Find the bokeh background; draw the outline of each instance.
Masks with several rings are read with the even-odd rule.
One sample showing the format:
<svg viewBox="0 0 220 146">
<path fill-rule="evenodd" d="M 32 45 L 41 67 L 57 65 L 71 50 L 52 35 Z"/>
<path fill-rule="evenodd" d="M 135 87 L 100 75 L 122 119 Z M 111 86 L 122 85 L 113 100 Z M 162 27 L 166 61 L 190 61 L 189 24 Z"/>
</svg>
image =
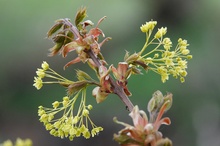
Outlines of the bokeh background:
<svg viewBox="0 0 220 146">
<path fill-rule="evenodd" d="M 60 56 L 52 57 L 47 57 L 48 49 L 53 45 L 51 41 L 46 39 L 46 32 L 53 25 L 54 21 L 60 18 L 66 18 L 74 19 L 76 11 L 82 6 L 87 6 L 89 19 L 96 23 L 102 16 L 107 16 L 107 19 L 100 25 L 106 36 L 111 36 L 113 39 L 102 47 L 103 54 L 109 64 L 117 64 L 118 61 L 122 61 L 125 51 L 136 52 L 142 47 L 145 37 L 140 31 L 139 27 L 144 23 L 152 19 L 158 21 L 158 27 L 164 26 L 168 27 L 168 31 L 167 35 L 172 39 L 174 44 L 181 37 L 188 40 L 193 58 L 189 63 L 188 68 L 188 75 L 184 84 L 175 79 L 171 79 L 165 83 L 161 83 L 160 76 L 150 72 L 141 76 L 134 76 L 129 79 L 129 87 L 133 95 L 130 100 L 142 109 L 146 110 L 148 100 L 156 90 L 161 90 L 164 94 L 168 91 L 173 93 L 174 97 L 173 108 L 165 115 L 170 117 L 172 121 L 171 126 L 162 126 L 161 130 L 165 137 L 172 139 L 174 145 L 179 146 L 219 146 L 220 144 L 220 75 L 219 58 L 220 50 L 219 46 L 220 38 L 220 16 L 220 1 L 216 0 L 149 0 L 130 1 L 124 0 L 113 0 L 109 1 L 97 0 L 92 1 L 84 0 L 65 0 L 61 1 L 55 0 L 0 0 L 0 113 L 0 143 L 8 139 L 15 141 L 16 137 L 24 138 L 31 138 L 35 146 L 49 146 L 47 145 L 59 146 L 63 145 L 68 146 L 73 145 L 110 146 L 118 144 L 112 140 L 112 135 L 123 127 L 114 123 L 112 119 L 115 115 L 119 120 L 131 123 L 131 120 L 123 104 L 116 96 L 112 95 L 104 102 L 100 104 L 96 104 L 94 98 L 89 96 L 88 102 L 92 103 L 95 109 L 91 111 L 91 117 L 96 124 L 104 127 L 104 131 L 97 136 L 88 140 L 81 138 L 77 138 L 71 142 L 66 139 L 53 138 L 38 120 L 37 111 L 39 105 L 48 106 L 54 101 L 54 98 L 62 98 L 65 94 L 65 90 L 57 85 L 51 86 L 44 86 L 41 90 L 37 91 L 32 85 L 36 70 L 41 64 L 43 60 L 47 61 L 54 70 L 69 78 L 75 79 L 74 69 L 79 68 L 85 71 L 92 71 L 82 64 L 77 64 L 65 70 L 62 69 L 64 64 L 70 60 L 74 55 L 64 59 Z"/>
</svg>

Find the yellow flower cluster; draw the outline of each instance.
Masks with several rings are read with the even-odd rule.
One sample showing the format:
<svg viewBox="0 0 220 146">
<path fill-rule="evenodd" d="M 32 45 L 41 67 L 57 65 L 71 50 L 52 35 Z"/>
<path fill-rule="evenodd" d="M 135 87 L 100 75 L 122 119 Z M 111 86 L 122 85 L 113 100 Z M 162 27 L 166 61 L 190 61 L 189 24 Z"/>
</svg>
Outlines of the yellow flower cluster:
<svg viewBox="0 0 220 146">
<path fill-rule="evenodd" d="M 63 101 L 56 101 L 52 103 L 52 108 L 47 108 L 39 105 L 38 114 L 40 117 L 40 122 L 42 122 L 47 130 L 51 132 L 49 133 L 54 136 L 62 138 L 67 137 L 71 140 L 75 137 L 77 137 L 82 136 L 81 135 L 87 139 L 88 138 L 93 137 L 101 131 L 104 129 L 101 127 L 97 127 L 92 121 L 89 116 L 89 111 L 92 110 L 92 105 L 87 105 L 86 107 L 86 86 L 78 91 L 74 95 L 73 99 L 68 96 L 63 97 Z M 37 76 L 38 77 L 34 77 L 34 82 L 33 86 L 35 86 L 39 91 L 43 85 L 44 84 L 48 84 L 57 83 L 63 85 L 67 87 L 74 84 L 75 82 L 67 79 L 57 73 L 49 67 L 48 63 L 44 61 L 42 64 L 40 69 L 38 68 L 36 72 Z M 77 113 L 74 113 L 74 108 L 76 108 L 75 104 L 81 92 L 82 94 L 81 101 L 78 107 Z M 43 83 L 42 79 L 47 77 L 53 80 L 44 82 Z M 89 127 L 93 128 L 90 132 Z"/>
<path fill-rule="evenodd" d="M 146 33 L 153 30 L 155 26 L 157 23 L 156 21 L 151 21 L 147 22 L 140 27 L 140 28 L 142 32 Z"/>
<path fill-rule="evenodd" d="M 5 141 L 1 144 L 0 145 L 1 146 L 32 146 L 32 141 L 29 139 L 21 140 L 23 139 L 17 138 L 14 144 L 13 143 L 11 140 L 7 140 Z"/>
<path fill-rule="evenodd" d="M 167 31 L 167 30 L 166 26 L 165 28 L 163 27 L 159 29 L 158 30 L 154 37 L 158 39 L 165 35 Z"/>
<path fill-rule="evenodd" d="M 34 82 L 33 86 L 37 88 L 38 90 L 42 88 L 43 84 L 42 78 L 44 78 L 46 74 L 45 71 L 49 69 L 49 64 L 46 62 L 44 60 L 41 66 L 43 68 L 41 69 L 38 68 L 36 72 L 37 76 L 38 77 L 34 77 Z"/>
<path fill-rule="evenodd" d="M 163 38 L 167 32 L 167 28 L 166 27 L 162 27 L 157 31 L 152 39 L 151 38 L 151 34 L 156 24 L 157 24 L 156 21 L 151 21 L 146 23 L 146 24 L 141 26 L 141 31 L 146 33 L 146 41 L 144 46 L 140 52 L 139 53 L 141 60 L 144 60 L 145 64 L 150 68 L 147 68 L 161 75 L 161 78 L 162 82 L 167 82 L 165 81 L 169 79 L 169 75 L 171 75 L 176 78 L 178 78 L 179 77 L 181 82 L 184 82 L 187 74 L 186 67 L 187 69 L 187 60 L 192 59 L 192 55 L 190 55 L 190 52 L 188 48 L 187 48 L 189 45 L 185 39 L 179 38 L 176 46 L 174 50 L 170 49 L 172 48 L 172 41 L 167 37 Z M 154 46 L 154 49 L 150 50 L 148 53 L 144 54 L 143 53 L 150 45 Z"/>
<path fill-rule="evenodd" d="M 67 79 L 60 75 L 50 68 L 48 63 L 44 61 L 43 62 L 40 69 L 38 68 L 36 72 L 37 76 L 38 77 L 34 77 L 34 82 L 33 86 L 37 89 L 38 89 L 38 90 L 42 88 L 43 84 L 49 84 L 56 83 L 63 84 L 61 83 L 66 84 L 70 84 L 74 82 Z M 43 82 L 43 80 L 41 79 L 46 78 L 44 77 L 50 78 L 56 81 L 51 81 Z"/>
<path fill-rule="evenodd" d="M 38 113 L 40 117 L 40 122 L 44 123 L 46 130 L 50 131 L 50 134 L 56 137 L 58 137 L 62 138 L 67 137 L 71 140 L 73 140 L 75 136 L 76 137 L 80 137 L 81 135 L 85 138 L 87 139 L 91 137 L 92 136 L 93 137 L 101 131 L 104 129 L 101 127 L 97 127 L 92 121 L 89 116 L 89 111 L 92 110 L 92 105 L 87 105 L 87 107 L 85 103 L 86 99 L 86 91 L 84 88 L 82 91 L 82 95 L 80 104 L 78 108 L 77 113 L 74 113 L 74 111 L 75 103 L 79 96 L 79 92 L 71 99 L 67 96 L 63 97 L 63 99 L 61 102 L 57 101 L 53 102 L 52 105 L 53 108 L 46 108 L 42 106 L 39 106 Z M 90 132 L 89 127 L 93 128 Z M 63 112 L 62 114 L 60 113 Z"/>
</svg>

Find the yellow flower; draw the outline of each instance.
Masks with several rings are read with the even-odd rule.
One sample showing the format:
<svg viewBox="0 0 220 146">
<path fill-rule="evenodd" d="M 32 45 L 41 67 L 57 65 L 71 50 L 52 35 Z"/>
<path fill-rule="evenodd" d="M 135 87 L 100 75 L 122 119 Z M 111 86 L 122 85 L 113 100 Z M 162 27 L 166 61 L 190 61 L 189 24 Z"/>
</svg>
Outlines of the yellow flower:
<svg viewBox="0 0 220 146">
<path fill-rule="evenodd" d="M 64 98 L 63 96 L 63 102 L 62 103 L 65 108 L 68 104 L 69 102 L 69 97 L 65 96 Z"/>
<path fill-rule="evenodd" d="M 92 136 L 93 137 L 101 131 L 103 131 L 103 128 L 101 127 L 95 127 L 97 128 L 93 128 L 91 132 Z"/>
<path fill-rule="evenodd" d="M 153 29 L 156 24 L 156 21 L 151 21 L 141 26 L 141 31 L 144 32 L 148 33 L 146 36 L 146 41 L 142 49 L 139 53 L 140 56 L 135 58 L 137 58 L 136 61 L 144 60 L 143 64 L 147 66 L 147 70 L 151 70 L 162 76 L 161 77 L 162 83 L 169 79 L 169 75 L 171 75 L 176 78 L 178 78 L 179 77 L 181 82 L 184 82 L 184 78 L 187 74 L 186 70 L 187 66 L 187 60 L 192 59 L 192 55 L 190 55 L 190 50 L 186 48 L 190 45 L 185 40 L 181 38 L 178 39 L 178 43 L 175 48 L 174 50 L 171 50 L 172 46 L 172 42 L 170 38 L 167 37 L 163 38 L 163 36 L 167 34 L 167 29 L 168 28 L 164 27 L 159 28 L 157 32 L 155 33 L 154 38 L 151 39 L 151 33 Z M 145 54 L 142 53 L 148 48 L 148 45 L 150 50 L 151 48 L 149 47 L 154 47 L 154 48 Z M 132 63 L 129 62 L 129 67 Z"/>
<path fill-rule="evenodd" d="M 165 35 L 167 31 L 167 27 L 162 27 L 159 29 L 158 30 L 154 37 L 158 39 Z"/>
<path fill-rule="evenodd" d="M 11 140 L 7 140 L 3 142 L 2 146 L 13 146 L 13 144 Z M 0 145 L 1 145 L 1 144 L 0 143 Z"/>
<path fill-rule="evenodd" d="M 182 38 L 179 38 L 178 41 L 179 46 L 185 47 L 189 46 L 189 43 L 188 45 L 187 40 L 183 40 Z"/>
<path fill-rule="evenodd" d="M 163 41 L 164 46 L 165 50 L 170 50 L 171 46 L 172 48 L 172 43 L 170 39 L 171 38 L 164 38 Z"/>
<path fill-rule="evenodd" d="M 39 106 L 38 113 L 40 117 L 40 122 L 42 122 L 47 130 L 48 130 L 50 134 L 56 137 L 64 138 L 65 137 L 72 141 L 75 137 L 83 136 L 83 137 L 87 139 L 96 134 L 93 129 L 97 129 L 97 127 L 92 121 L 89 116 L 90 110 L 92 110 L 92 105 L 86 105 L 85 103 L 86 99 L 85 101 L 86 96 L 85 95 L 86 89 L 82 90 L 82 96 L 80 99 L 81 101 L 75 114 L 75 112 L 74 112 L 77 107 L 75 103 L 79 96 L 81 92 L 76 93 L 74 97 L 72 99 L 71 96 L 65 96 L 61 102 L 57 101 L 53 102 L 52 104 L 53 108 L 46 108 L 42 106 Z M 89 127 L 93 128 L 90 131 Z M 99 129 L 100 132 L 103 129 Z M 62 112 L 64 113 L 59 113 Z M 94 130 L 97 131 L 99 130 Z"/>
<path fill-rule="evenodd" d="M 32 141 L 29 139 L 25 139 L 23 140 L 19 138 L 17 138 L 14 144 L 13 144 L 11 140 L 7 140 L 5 141 L 1 144 L 0 145 L 1 146 L 32 146 Z"/>
<path fill-rule="evenodd" d="M 189 49 L 185 49 L 180 52 L 184 55 L 188 55 L 190 53 Z"/>
<path fill-rule="evenodd" d="M 89 111 L 86 109 L 84 109 L 82 115 L 84 116 L 88 116 L 89 115 Z"/>
<path fill-rule="evenodd" d="M 147 31 L 152 31 L 157 23 L 156 21 L 150 21 L 148 22 L 147 22 L 143 25 L 140 27 L 141 31 L 145 33 L 149 32 Z"/>
<path fill-rule="evenodd" d="M 46 113 L 42 115 L 39 120 L 41 121 L 39 122 L 48 123 L 48 115 Z"/>
<path fill-rule="evenodd" d="M 180 74 L 184 77 L 188 74 L 187 73 L 184 69 Z"/>
<path fill-rule="evenodd" d="M 91 110 L 92 110 L 93 106 L 92 105 L 88 105 L 88 109 Z"/>
<path fill-rule="evenodd" d="M 72 123 L 75 124 L 77 124 L 80 118 L 77 116 L 76 115 L 73 119 Z"/>
<path fill-rule="evenodd" d="M 185 82 L 185 81 L 184 77 L 181 77 L 180 79 L 181 83 Z"/>
<path fill-rule="evenodd" d="M 148 65 L 148 63 L 152 63 L 153 59 L 154 58 L 149 57 L 145 59 L 145 61 Z"/>
<path fill-rule="evenodd" d="M 157 68 L 158 73 L 161 74 L 167 73 L 167 71 L 165 67 L 163 66 L 161 66 Z"/>
<path fill-rule="evenodd" d="M 43 69 L 37 69 L 36 73 L 38 77 L 43 78 L 44 78 L 46 74 L 45 73 Z"/>
<path fill-rule="evenodd" d="M 49 64 L 45 61 L 44 60 L 41 66 L 43 69 L 44 70 L 48 70 L 49 68 Z"/>
<path fill-rule="evenodd" d="M 162 75 L 161 73 L 161 79 L 163 83 L 165 83 L 167 79 L 168 80 L 169 79 L 169 75 L 167 73 L 163 73 Z"/>
<path fill-rule="evenodd" d="M 188 60 L 192 59 L 194 57 L 192 55 L 188 55 L 186 56 Z"/>
<path fill-rule="evenodd" d="M 41 89 L 41 88 L 43 85 L 42 79 L 39 77 L 34 77 L 34 82 L 33 87 L 34 85 L 37 89 L 37 90 Z"/>
<path fill-rule="evenodd" d="M 183 69 L 187 68 L 187 61 L 185 60 L 180 60 L 179 62 L 178 60 L 178 65 Z"/>
<path fill-rule="evenodd" d="M 57 101 L 56 101 L 52 103 L 54 109 L 58 109 L 56 108 L 58 107 L 60 103 Z"/>
</svg>

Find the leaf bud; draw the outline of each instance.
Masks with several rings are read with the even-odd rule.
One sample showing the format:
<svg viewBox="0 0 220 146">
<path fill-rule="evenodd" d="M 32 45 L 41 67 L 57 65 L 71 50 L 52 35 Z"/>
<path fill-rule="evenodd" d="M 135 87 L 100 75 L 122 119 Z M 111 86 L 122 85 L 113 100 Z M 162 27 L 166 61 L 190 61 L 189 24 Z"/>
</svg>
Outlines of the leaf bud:
<svg viewBox="0 0 220 146">
<path fill-rule="evenodd" d="M 148 110 L 150 113 L 155 112 L 157 112 L 160 108 L 162 105 L 164 101 L 164 98 L 162 93 L 158 90 L 159 91 L 156 91 L 153 95 L 153 96 L 149 102 L 148 105 Z"/>
<path fill-rule="evenodd" d="M 164 102 L 165 104 L 168 100 L 169 101 L 168 105 L 166 107 L 165 111 L 169 110 L 171 108 L 173 100 L 172 97 L 173 96 L 172 93 L 167 93 L 166 97 L 165 95 L 164 98 Z"/>
</svg>

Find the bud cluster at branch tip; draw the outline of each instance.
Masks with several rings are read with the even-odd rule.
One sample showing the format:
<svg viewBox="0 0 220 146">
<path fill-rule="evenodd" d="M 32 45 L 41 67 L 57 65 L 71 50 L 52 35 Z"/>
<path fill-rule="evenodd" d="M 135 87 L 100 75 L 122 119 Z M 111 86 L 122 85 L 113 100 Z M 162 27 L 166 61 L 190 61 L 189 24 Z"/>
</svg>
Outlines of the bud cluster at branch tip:
<svg viewBox="0 0 220 146">
<path fill-rule="evenodd" d="M 162 124 L 169 125 L 172 123 L 168 117 L 162 118 L 163 113 L 166 111 L 171 107 L 172 103 L 172 94 L 169 93 L 165 96 L 164 97 L 160 91 L 156 91 L 148 104 L 148 110 L 150 115 L 150 119 L 148 119 L 147 115 L 144 111 L 140 110 L 139 110 L 138 106 L 135 106 L 131 113 L 128 115 L 132 118 L 133 122 L 133 126 L 126 123 L 118 121 L 115 117 L 114 120 L 115 122 L 124 126 L 126 127 L 117 133 L 119 134 L 114 134 L 114 140 L 118 142 L 121 146 L 172 146 L 172 141 L 167 138 L 163 138 L 163 136 L 161 132 L 160 133 L 159 128 Z"/>
</svg>

